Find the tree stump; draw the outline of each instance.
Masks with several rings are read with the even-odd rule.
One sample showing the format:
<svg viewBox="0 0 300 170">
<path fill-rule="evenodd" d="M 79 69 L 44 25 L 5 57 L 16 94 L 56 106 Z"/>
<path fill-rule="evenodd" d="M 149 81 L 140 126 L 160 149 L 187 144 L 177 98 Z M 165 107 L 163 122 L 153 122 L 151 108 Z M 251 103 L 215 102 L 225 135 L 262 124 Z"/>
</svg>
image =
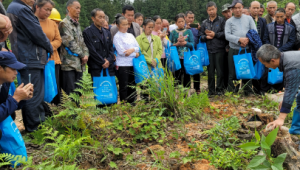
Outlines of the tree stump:
<svg viewBox="0 0 300 170">
<path fill-rule="evenodd" d="M 272 153 L 272 157 L 276 157 L 281 154 L 283 153 L 287 153 L 287 156 L 284 162 L 284 167 L 288 168 L 286 169 L 289 170 L 299 170 L 300 168 L 300 152 L 298 152 L 298 145 L 292 140 L 291 136 L 288 131 L 289 129 L 286 127 L 282 126 L 281 128 L 282 129 L 278 131 L 277 137 L 271 148 Z M 262 135 L 263 133 L 266 137 L 272 130 L 272 128 L 270 128 L 262 131 Z"/>
</svg>

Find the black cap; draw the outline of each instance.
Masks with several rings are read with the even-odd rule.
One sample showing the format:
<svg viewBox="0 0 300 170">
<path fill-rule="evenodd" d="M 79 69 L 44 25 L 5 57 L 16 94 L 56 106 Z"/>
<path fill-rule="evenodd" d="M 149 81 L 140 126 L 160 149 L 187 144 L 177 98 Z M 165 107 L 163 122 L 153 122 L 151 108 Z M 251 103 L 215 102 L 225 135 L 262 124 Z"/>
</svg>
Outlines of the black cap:
<svg viewBox="0 0 300 170">
<path fill-rule="evenodd" d="M 233 0 L 232 4 L 229 6 L 229 8 L 233 8 L 237 3 L 239 3 L 243 4 L 242 0 Z"/>
<path fill-rule="evenodd" d="M 0 51 L 0 65 L 3 65 L 9 67 L 13 69 L 19 70 L 24 68 L 25 66 L 26 68 L 26 65 L 18 61 L 17 60 L 14 54 L 10 52 Z"/>
</svg>

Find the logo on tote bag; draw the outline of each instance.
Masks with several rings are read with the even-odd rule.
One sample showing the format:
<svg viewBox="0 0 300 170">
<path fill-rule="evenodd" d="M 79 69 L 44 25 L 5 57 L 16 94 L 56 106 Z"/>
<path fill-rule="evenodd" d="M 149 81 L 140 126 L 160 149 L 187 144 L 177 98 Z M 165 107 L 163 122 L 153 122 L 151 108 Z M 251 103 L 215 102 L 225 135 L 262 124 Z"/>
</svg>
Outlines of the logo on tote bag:
<svg viewBox="0 0 300 170">
<path fill-rule="evenodd" d="M 148 68 L 147 64 L 143 61 L 142 60 L 139 64 L 139 66 L 141 69 L 143 73 L 143 74 L 147 74 L 148 72 Z"/>
</svg>

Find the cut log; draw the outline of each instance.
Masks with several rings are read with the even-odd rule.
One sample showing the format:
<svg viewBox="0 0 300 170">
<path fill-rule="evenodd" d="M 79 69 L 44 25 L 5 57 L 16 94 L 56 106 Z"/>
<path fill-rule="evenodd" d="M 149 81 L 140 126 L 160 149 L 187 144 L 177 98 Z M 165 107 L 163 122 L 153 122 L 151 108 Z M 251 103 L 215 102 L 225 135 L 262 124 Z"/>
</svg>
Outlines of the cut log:
<svg viewBox="0 0 300 170">
<path fill-rule="evenodd" d="M 286 170 L 299 170 L 300 168 L 300 152 L 298 152 L 298 145 L 292 140 L 291 136 L 288 131 L 289 129 L 286 127 L 282 126 L 281 128 L 282 129 L 278 131 L 277 137 L 271 148 L 272 153 L 272 157 L 276 157 L 281 154 L 283 153 L 287 153 L 287 156 L 284 162 L 284 167 L 288 169 Z M 263 134 L 266 136 L 273 130 L 270 128 L 262 131 L 262 135 Z"/>
</svg>

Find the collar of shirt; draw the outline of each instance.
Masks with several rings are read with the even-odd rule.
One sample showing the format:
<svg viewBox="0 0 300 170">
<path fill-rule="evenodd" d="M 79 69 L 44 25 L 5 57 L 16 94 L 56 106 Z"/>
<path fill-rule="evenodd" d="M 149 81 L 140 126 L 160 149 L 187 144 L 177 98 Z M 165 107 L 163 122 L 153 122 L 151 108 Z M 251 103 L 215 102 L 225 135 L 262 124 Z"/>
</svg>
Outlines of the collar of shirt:
<svg viewBox="0 0 300 170">
<path fill-rule="evenodd" d="M 79 23 L 77 19 L 73 19 L 70 15 L 68 15 L 70 19 L 71 22 L 77 26 L 78 24 L 79 26 Z"/>
</svg>

